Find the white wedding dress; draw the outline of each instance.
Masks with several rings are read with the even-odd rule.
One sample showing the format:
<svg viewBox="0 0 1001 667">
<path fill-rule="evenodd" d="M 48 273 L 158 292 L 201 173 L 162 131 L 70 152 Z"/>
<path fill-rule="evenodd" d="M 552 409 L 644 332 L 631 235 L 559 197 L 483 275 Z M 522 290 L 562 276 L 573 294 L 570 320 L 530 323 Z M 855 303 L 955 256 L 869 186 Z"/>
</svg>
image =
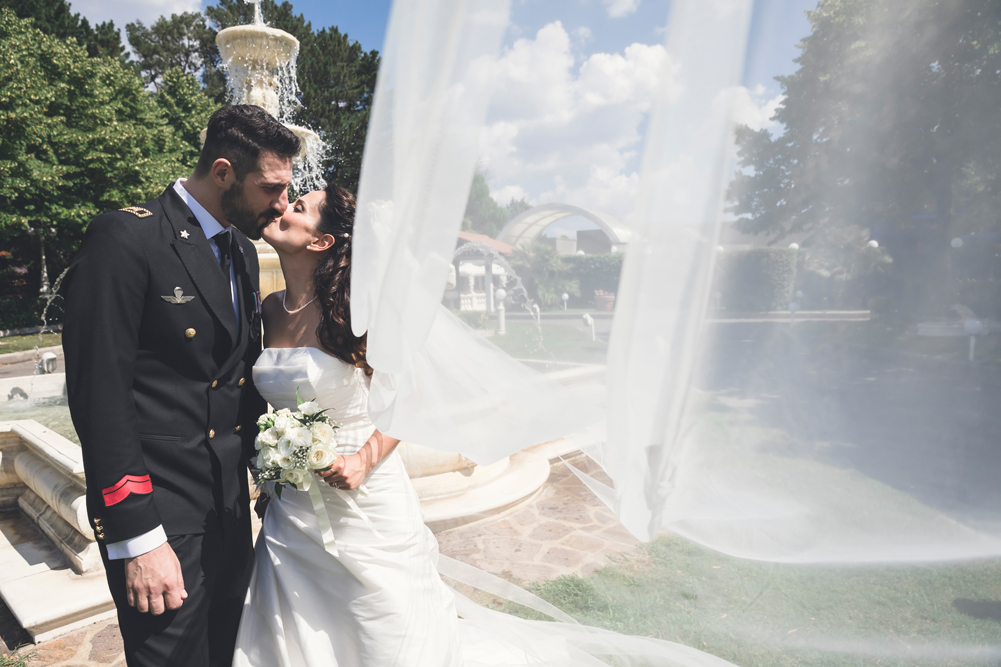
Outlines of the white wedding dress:
<svg viewBox="0 0 1001 667">
<path fill-rule="evenodd" d="M 234 659 L 234 667 L 458 667 L 542 665 L 554 666 L 607 665 L 593 655 L 619 655 L 620 664 L 719 667 L 730 663 L 685 646 L 658 640 L 623 635 L 569 623 L 529 621 L 480 607 L 443 583 L 436 566 L 442 560 L 434 536 L 423 522 L 419 501 L 398 453 L 394 451 L 376 466 L 365 481 L 366 491 L 338 491 L 316 480 L 337 547 L 325 549 L 319 520 L 308 492 L 286 488 L 280 499 L 272 496 L 256 546 L 256 563 L 241 621 Z M 296 407 L 296 394 L 303 400 L 315 399 L 330 418 L 343 424 L 337 436 L 339 454 L 357 452 L 375 429 L 367 414 L 369 385 L 366 373 L 315 348 L 265 348 L 253 370 L 256 388 L 275 409 Z"/>
</svg>

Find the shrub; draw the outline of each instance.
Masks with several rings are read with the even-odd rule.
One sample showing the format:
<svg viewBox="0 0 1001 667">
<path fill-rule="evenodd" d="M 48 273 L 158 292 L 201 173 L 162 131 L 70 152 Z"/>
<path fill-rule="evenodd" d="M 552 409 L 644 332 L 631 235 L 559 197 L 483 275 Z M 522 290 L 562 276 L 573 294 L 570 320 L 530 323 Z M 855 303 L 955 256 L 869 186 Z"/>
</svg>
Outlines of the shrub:
<svg viewBox="0 0 1001 667">
<path fill-rule="evenodd" d="M 458 311 L 457 316 L 466 324 L 472 328 L 477 329 L 486 329 L 489 323 L 489 317 L 485 311 Z"/>
<path fill-rule="evenodd" d="M 572 296 L 580 296 L 580 283 L 570 276 L 565 256 L 559 255 L 553 247 L 536 241 L 526 248 L 516 248 L 511 263 L 512 267 L 521 278 L 530 298 L 546 310 L 558 308 L 563 305 L 562 294 L 566 293 Z"/>
<path fill-rule="evenodd" d="M 579 281 L 581 300 L 584 304 L 592 304 L 595 291 L 601 291 L 613 294 L 617 293 L 624 255 L 619 253 L 594 255 L 569 255 L 563 257 L 568 279 Z"/>
<path fill-rule="evenodd" d="M 38 297 L 16 296 L 0 297 L 0 329 L 13 329 L 40 326 L 42 313 L 45 308 L 46 300 Z M 47 324 L 55 324 L 62 322 L 63 312 L 62 297 L 57 297 L 47 312 Z"/>
<path fill-rule="evenodd" d="M 785 309 L 792 300 L 796 275 L 797 250 L 786 248 L 756 248 L 747 250 L 734 250 L 721 254 L 718 261 L 716 290 L 722 293 L 721 307 L 731 311 L 754 312 Z"/>
</svg>

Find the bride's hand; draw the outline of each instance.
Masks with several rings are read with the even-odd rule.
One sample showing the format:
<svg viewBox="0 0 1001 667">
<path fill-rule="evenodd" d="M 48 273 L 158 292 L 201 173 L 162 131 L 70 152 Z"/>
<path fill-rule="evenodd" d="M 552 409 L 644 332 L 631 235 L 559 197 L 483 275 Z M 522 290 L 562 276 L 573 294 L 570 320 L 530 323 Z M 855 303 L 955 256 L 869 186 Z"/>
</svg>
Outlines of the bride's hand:
<svg viewBox="0 0 1001 667">
<path fill-rule="evenodd" d="M 362 485 L 370 470 L 360 453 L 347 456 L 339 455 L 330 469 L 319 473 L 324 480 L 333 487 L 350 490 L 356 489 Z"/>
</svg>

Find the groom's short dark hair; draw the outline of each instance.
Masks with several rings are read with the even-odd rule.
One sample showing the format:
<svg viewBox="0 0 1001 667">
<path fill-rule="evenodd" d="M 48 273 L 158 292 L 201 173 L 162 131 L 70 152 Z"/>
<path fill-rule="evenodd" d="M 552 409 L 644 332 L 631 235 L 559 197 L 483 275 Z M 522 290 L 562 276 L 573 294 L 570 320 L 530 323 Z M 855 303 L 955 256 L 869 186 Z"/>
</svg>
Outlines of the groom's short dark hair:
<svg viewBox="0 0 1001 667">
<path fill-rule="evenodd" d="M 213 163 L 220 158 L 228 160 L 232 165 L 237 179 L 241 180 L 249 173 L 256 170 L 262 153 L 271 153 L 283 158 L 294 158 L 300 153 L 300 140 L 288 129 L 263 108 L 253 105 L 234 105 L 220 108 L 211 117 L 208 123 L 205 139 L 195 171 L 195 176 L 202 176 L 208 173 Z"/>
</svg>

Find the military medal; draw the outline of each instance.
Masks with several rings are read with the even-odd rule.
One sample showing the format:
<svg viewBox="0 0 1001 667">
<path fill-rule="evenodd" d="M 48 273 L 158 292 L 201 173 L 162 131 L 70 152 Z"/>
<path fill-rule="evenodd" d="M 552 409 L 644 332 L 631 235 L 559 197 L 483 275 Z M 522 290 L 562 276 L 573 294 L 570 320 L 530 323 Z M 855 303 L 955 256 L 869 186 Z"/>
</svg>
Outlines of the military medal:
<svg viewBox="0 0 1001 667">
<path fill-rule="evenodd" d="M 174 296 L 162 296 L 161 298 L 169 303 L 176 304 L 184 304 L 194 299 L 196 297 L 190 296 L 184 296 L 182 287 L 174 287 Z"/>
</svg>

